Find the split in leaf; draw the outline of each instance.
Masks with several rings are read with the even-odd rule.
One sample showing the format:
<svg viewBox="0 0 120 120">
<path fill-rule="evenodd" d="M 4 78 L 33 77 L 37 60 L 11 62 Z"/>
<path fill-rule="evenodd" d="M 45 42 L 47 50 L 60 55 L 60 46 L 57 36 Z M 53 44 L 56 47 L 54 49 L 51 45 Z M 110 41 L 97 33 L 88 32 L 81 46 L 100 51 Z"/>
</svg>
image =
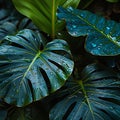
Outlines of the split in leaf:
<svg viewBox="0 0 120 120">
<path fill-rule="evenodd" d="M 57 90 L 58 89 L 63 85 L 70 75 L 72 73 L 74 64 L 72 60 L 71 59 L 71 54 L 67 43 L 63 40 L 57 39 L 44 45 L 43 39 L 40 34 L 31 30 L 27 29 L 20 31 L 19 33 L 14 36 L 6 36 L 6 40 L 10 42 L 11 42 L 11 44 L 5 45 L 1 45 L 0 48 L 0 56 L 2 56 L 2 59 L 0 59 L 0 98 L 3 98 L 5 102 L 12 104 L 16 104 L 18 106 L 23 106 L 32 102 L 39 100 L 48 95 L 52 92 Z"/>
</svg>

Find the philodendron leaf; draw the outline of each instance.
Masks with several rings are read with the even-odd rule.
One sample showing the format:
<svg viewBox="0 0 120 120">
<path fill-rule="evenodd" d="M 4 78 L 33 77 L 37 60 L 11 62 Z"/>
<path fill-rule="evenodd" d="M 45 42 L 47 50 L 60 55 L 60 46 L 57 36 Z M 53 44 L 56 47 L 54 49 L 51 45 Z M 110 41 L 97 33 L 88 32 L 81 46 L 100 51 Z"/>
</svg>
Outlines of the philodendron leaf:
<svg viewBox="0 0 120 120">
<path fill-rule="evenodd" d="M 116 23 L 115 21 L 109 20 L 105 20 L 104 18 L 91 13 L 92 12 L 81 10 L 76 9 L 69 7 L 71 8 L 65 9 L 60 7 L 58 15 L 59 19 L 65 19 L 66 23 L 67 23 L 67 27 L 68 31 L 71 35 L 76 37 L 79 36 L 83 36 L 88 35 L 86 39 L 85 48 L 87 51 L 94 55 L 106 56 L 110 56 L 119 55 L 120 53 L 120 32 L 119 27 L 120 29 L 120 23 Z"/>
<path fill-rule="evenodd" d="M 73 62 L 70 58 L 70 51 L 68 47 L 68 45 L 65 41 L 58 39 L 54 40 L 54 41 L 49 43 L 44 46 L 42 37 L 38 34 L 28 29 L 26 29 L 19 32 L 19 33 L 14 36 L 8 36 L 7 35 L 6 40 L 11 42 L 11 44 L 9 45 L 1 45 L 0 48 L 0 56 L 4 56 L 5 58 L 0 59 L 0 63 L 4 65 L 0 65 L 0 98 L 3 98 L 5 102 L 12 104 L 16 104 L 18 106 L 23 106 L 32 102 L 35 101 L 39 100 L 46 96 L 50 93 L 57 90 L 58 89 L 63 85 L 72 72 L 73 68 Z"/>
<path fill-rule="evenodd" d="M 97 64 L 91 64 L 93 65 L 88 65 L 83 71 L 81 75 L 82 77 L 82 79 L 77 81 L 71 81 L 68 83 L 66 91 L 63 91 L 63 93 L 67 91 L 68 91 L 68 95 L 62 100 L 53 107 L 50 113 L 50 120 L 119 120 L 120 118 L 120 81 L 116 74 L 116 73 L 105 68 Z"/>
<path fill-rule="evenodd" d="M 63 29 L 63 23 L 61 23 L 61 22 L 57 20 L 56 13 L 58 5 L 64 6 L 65 7 L 72 6 L 77 7 L 80 1 L 81 0 L 18 0 L 20 1 L 16 0 L 12 0 L 17 10 L 22 14 L 26 16 L 32 20 L 36 25 L 37 26 L 43 31 L 49 34 L 53 37 L 54 37 L 57 31 L 61 30 L 61 26 Z"/>
</svg>

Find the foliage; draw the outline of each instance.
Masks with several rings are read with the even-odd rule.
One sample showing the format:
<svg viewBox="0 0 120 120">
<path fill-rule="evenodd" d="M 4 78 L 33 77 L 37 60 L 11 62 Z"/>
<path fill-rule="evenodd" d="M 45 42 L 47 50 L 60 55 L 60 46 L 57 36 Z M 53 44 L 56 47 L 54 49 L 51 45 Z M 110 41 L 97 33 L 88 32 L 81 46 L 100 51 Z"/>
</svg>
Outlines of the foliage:
<svg viewBox="0 0 120 120">
<path fill-rule="evenodd" d="M 90 12 L 91 8 L 91 5 L 95 3 L 94 0 L 33 0 L 35 1 L 29 0 L 24 1 L 22 0 L 0 0 L 0 77 L 0 120 L 73 120 L 107 120 L 116 120 L 120 119 L 120 97 L 119 93 L 120 89 L 120 55 L 120 31 L 119 33 L 120 24 L 112 20 L 107 20 L 102 16 Z M 81 10 L 79 9 L 89 9 L 87 10 Z M 107 1 L 106 4 L 110 4 Z M 67 29 L 65 29 L 65 23 Z M 20 12 L 19 14 L 16 9 Z"/>
<path fill-rule="evenodd" d="M 108 119 L 106 120 L 116 119 L 120 119 L 120 102 L 116 102 L 119 101 L 120 101 L 119 90 L 120 90 L 119 86 L 120 84 L 119 77 L 117 77 L 117 74 L 105 68 L 105 67 L 98 64 L 91 64 L 93 65 L 89 65 L 82 71 L 81 75 L 81 79 L 77 80 L 68 81 L 67 87 L 66 90 L 61 91 L 64 93 L 65 92 L 69 94 L 65 96 L 63 100 L 62 100 L 53 107 L 50 113 L 50 119 L 53 120 L 64 120 L 62 119 L 69 120 L 82 120 L 80 119 L 86 120 L 84 119 L 91 120 L 103 120 Z"/>
<path fill-rule="evenodd" d="M 73 62 L 68 58 L 64 56 L 63 52 L 61 53 L 62 50 L 66 53 L 64 54 L 69 56 L 70 52 L 66 42 L 62 40 L 57 39 L 45 45 L 44 46 L 44 42 L 42 38 L 39 34 L 33 32 L 30 30 L 26 29 L 21 31 L 15 36 L 6 36 L 6 38 L 5 39 L 12 43 L 10 44 L 12 45 L 1 45 L 0 48 L 0 56 L 4 56 L 6 58 L 1 60 L 0 59 L 0 63 L 6 64 L 2 68 L 1 66 L 0 75 L 1 80 L 0 85 L 0 96 L 5 98 L 3 99 L 8 103 L 15 104 L 18 106 L 23 106 L 30 103 L 34 101 L 40 100 L 42 98 L 46 96 L 50 93 L 58 89 L 63 85 L 65 81 L 70 75 L 72 71 L 73 67 Z M 46 74 L 48 78 L 45 77 Z M 14 85 L 14 90 L 13 88 Z"/>
<path fill-rule="evenodd" d="M 87 51 L 94 55 L 107 56 L 111 56 L 120 54 L 120 31 L 119 33 L 120 24 L 110 20 L 109 21 L 105 19 L 104 18 L 97 15 L 95 15 L 88 11 L 83 10 L 79 10 L 72 8 L 71 7 L 67 9 L 67 10 L 60 7 L 58 16 L 60 19 L 64 19 L 67 23 L 67 29 L 70 35 L 77 37 L 78 36 L 83 36 L 88 35 L 87 39 L 86 40 L 85 47 Z M 108 49 L 109 48 L 111 49 Z"/>
<path fill-rule="evenodd" d="M 19 12 L 31 19 L 39 28 L 41 30 L 49 34 L 54 38 L 57 32 L 61 30 L 63 27 L 63 22 L 62 24 L 59 20 L 58 22 L 56 15 L 57 7 L 60 5 L 66 8 L 66 7 L 70 6 L 74 6 L 74 7 L 78 6 L 78 5 L 80 1 L 81 0 L 73 0 L 75 1 L 67 0 L 42 0 L 44 1 L 39 0 L 35 0 L 33 1 L 29 0 L 25 1 L 23 0 L 17 1 L 19 0 L 13 0 L 14 3 L 17 10 L 21 11 Z"/>
</svg>

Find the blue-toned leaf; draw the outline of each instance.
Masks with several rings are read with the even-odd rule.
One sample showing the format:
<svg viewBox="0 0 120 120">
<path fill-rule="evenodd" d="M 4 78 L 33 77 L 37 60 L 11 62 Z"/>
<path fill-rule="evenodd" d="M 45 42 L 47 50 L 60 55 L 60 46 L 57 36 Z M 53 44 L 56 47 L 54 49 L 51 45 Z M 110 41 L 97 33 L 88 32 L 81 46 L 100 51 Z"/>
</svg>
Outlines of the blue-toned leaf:
<svg viewBox="0 0 120 120">
<path fill-rule="evenodd" d="M 32 102 L 35 101 L 39 100 L 48 95 L 52 92 L 55 91 L 61 87 L 65 82 L 72 72 L 73 68 L 73 61 L 69 58 L 71 57 L 69 48 L 67 43 L 63 40 L 57 39 L 45 45 L 43 44 L 44 42 L 40 34 L 31 30 L 27 29 L 20 31 L 19 33 L 14 36 L 6 36 L 6 38 L 4 38 L 12 44 L 8 45 L 1 45 L 0 48 L 0 56 L 4 56 L 3 57 L 0 61 L 1 66 L 0 67 L 0 98 L 3 98 L 5 102 L 12 104 L 16 104 L 18 106 L 23 106 Z"/>
<path fill-rule="evenodd" d="M 120 23 L 116 23 L 116 22 L 111 20 L 107 20 L 104 18 L 100 16 L 94 14 L 88 11 L 75 9 L 70 7 L 71 8 L 65 9 L 60 7 L 58 15 L 59 19 L 63 19 L 66 21 L 67 25 L 68 32 L 73 36 L 77 37 L 78 36 L 83 36 L 87 35 L 85 46 L 86 50 L 92 54 L 95 55 L 106 56 L 110 56 L 119 55 L 120 53 L 120 32 L 119 27 L 120 29 Z"/>
<path fill-rule="evenodd" d="M 59 102 L 53 107 L 50 113 L 50 120 L 119 120 L 120 118 L 120 91 L 120 80 L 118 76 L 117 78 L 117 74 L 110 70 L 109 70 L 98 64 L 93 64 L 89 65 L 83 70 L 81 74 L 82 78 L 79 80 L 68 81 L 68 82 L 66 85 L 67 89 L 62 91 L 62 94 L 67 93 L 67 95 Z"/>
<path fill-rule="evenodd" d="M 0 26 L 0 41 L 3 40 L 4 37 L 11 34 L 15 33 L 16 29 L 16 26 L 13 24 L 9 22 L 6 22 Z"/>
</svg>

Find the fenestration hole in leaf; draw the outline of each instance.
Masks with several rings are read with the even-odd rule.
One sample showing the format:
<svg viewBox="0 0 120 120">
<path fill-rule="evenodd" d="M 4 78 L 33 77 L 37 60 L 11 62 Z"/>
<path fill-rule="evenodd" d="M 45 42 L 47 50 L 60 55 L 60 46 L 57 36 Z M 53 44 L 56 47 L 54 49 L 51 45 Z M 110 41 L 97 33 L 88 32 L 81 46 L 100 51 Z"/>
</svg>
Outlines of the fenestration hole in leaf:
<svg viewBox="0 0 120 120">
<path fill-rule="evenodd" d="M 22 35 L 18 35 L 19 37 L 24 39 L 25 40 L 29 43 L 31 42 L 27 39 L 27 38 Z"/>
<path fill-rule="evenodd" d="M 32 85 L 30 80 L 28 78 L 28 83 L 30 88 L 31 94 L 32 92 L 32 97 L 34 100 L 34 95 Z"/>
<path fill-rule="evenodd" d="M 46 73 L 43 69 L 40 69 L 41 74 L 42 74 L 47 86 L 49 92 L 50 90 L 51 92 L 51 85 L 48 77 Z"/>
<path fill-rule="evenodd" d="M 65 73 L 67 74 L 63 67 L 54 61 L 53 61 L 49 59 L 49 61 L 55 65 Z"/>
<path fill-rule="evenodd" d="M 71 112 L 74 108 L 76 104 L 76 102 L 75 102 L 73 103 L 72 103 L 68 110 L 66 112 L 64 116 L 63 115 L 63 120 L 67 120 L 68 117 Z"/>
<path fill-rule="evenodd" d="M 40 45 L 40 50 L 42 51 L 44 48 L 43 44 Z"/>
<path fill-rule="evenodd" d="M 59 54 L 62 56 L 66 56 L 65 57 L 72 60 L 71 58 L 73 57 L 69 55 L 68 54 L 66 51 L 60 50 L 52 50 L 54 53 Z"/>
</svg>

